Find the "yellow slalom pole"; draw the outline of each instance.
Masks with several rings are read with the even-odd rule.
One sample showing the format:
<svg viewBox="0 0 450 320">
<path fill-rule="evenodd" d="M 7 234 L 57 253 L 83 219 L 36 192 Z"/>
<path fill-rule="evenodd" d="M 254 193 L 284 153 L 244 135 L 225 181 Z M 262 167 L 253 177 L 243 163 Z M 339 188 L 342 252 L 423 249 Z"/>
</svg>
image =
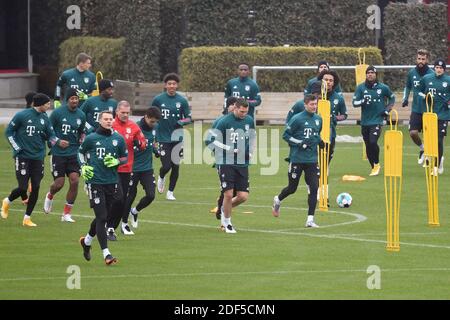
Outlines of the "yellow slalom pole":
<svg viewBox="0 0 450 320">
<path fill-rule="evenodd" d="M 369 65 L 366 64 L 366 56 L 364 51 L 363 53 L 363 57 L 361 60 L 361 54 L 362 48 L 359 48 L 358 53 L 359 64 L 355 66 L 355 72 L 356 86 L 357 86 L 362 83 L 365 82 L 366 78 L 366 71 Z"/>
<path fill-rule="evenodd" d="M 91 96 L 95 97 L 93 96 L 99 96 L 100 94 L 99 88 L 99 84 L 100 80 L 104 79 L 103 75 L 101 71 L 98 71 L 96 74 L 96 85 L 97 89 L 92 92 L 91 95 Z"/>
<path fill-rule="evenodd" d="M 433 112 L 434 101 L 432 93 L 427 93 L 426 100 L 427 112 L 423 114 L 424 144 L 425 168 L 427 189 L 428 209 L 428 222 L 429 226 L 434 227 L 440 226 L 439 218 L 438 195 L 438 160 L 439 156 L 438 147 L 438 119 L 437 114 Z"/>
<path fill-rule="evenodd" d="M 320 169 L 319 190 L 319 211 L 328 211 L 328 174 L 330 146 L 331 124 L 331 103 L 327 99 L 327 85 L 325 81 L 322 82 L 321 98 L 318 102 L 318 113 L 322 119 L 322 123 L 321 140 L 325 143 L 325 147 L 322 149 L 319 148 L 319 165 Z"/>
<path fill-rule="evenodd" d="M 396 110 L 392 110 L 390 116 L 390 130 L 385 133 L 384 158 L 385 167 L 384 174 L 386 207 L 387 223 L 387 243 L 386 247 L 387 251 L 396 252 L 400 251 L 400 238 L 399 234 L 400 214 L 400 210 L 402 187 L 402 172 L 403 150 L 403 136 L 402 132 L 398 130 L 398 114 Z M 394 128 L 393 125 L 392 114 L 395 114 L 397 120 Z"/>
</svg>

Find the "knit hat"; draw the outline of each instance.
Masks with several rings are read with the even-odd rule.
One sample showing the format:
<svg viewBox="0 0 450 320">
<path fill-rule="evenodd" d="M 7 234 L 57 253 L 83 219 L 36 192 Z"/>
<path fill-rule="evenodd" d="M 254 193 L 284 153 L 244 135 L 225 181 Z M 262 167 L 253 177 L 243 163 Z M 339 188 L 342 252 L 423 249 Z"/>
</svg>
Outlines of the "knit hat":
<svg viewBox="0 0 450 320">
<path fill-rule="evenodd" d="M 111 80 L 103 79 L 99 82 L 99 91 L 101 92 L 109 88 L 113 88 L 114 86 L 113 82 Z"/>
<path fill-rule="evenodd" d="M 370 65 L 366 70 L 366 74 L 370 71 L 374 71 L 372 72 L 377 73 L 377 69 L 372 65 Z"/>
<path fill-rule="evenodd" d="M 434 64 L 435 68 L 437 66 L 441 66 L 445 71 L 446 67 L 446 61 L 443 59 L 437 59 Z"/>
<path fill-rule="evenodd" d="M 322 89 L 322 83 L 321 81 L 318 81 L 314 82 L 311 86 L 311 94 L 320 94 Z"/>
<path fill-rule="evenodd" d="M 318 62 L 318 71 L 320 68 L 320 66 L 325 65 L 327 66 L 327 69 L 330 69 L 328 62 L 324 60 L 322 60 Z"/>
<path fill-rule="evenodd" d="M 41 93 L 37 93 L 33 98 L 33 106 L 35 107 L 39 107 L 44 105 L 50 102 L 50 98 L 46 95 Z"/>
<path fill-rule="evenodd" d="M 75 96 L 79 97 L 78 96 L 77 90 L 73 88 L 69 88 L 66 93 L 66 101 L 68 101 L 71 97 Z"/>
</svg>

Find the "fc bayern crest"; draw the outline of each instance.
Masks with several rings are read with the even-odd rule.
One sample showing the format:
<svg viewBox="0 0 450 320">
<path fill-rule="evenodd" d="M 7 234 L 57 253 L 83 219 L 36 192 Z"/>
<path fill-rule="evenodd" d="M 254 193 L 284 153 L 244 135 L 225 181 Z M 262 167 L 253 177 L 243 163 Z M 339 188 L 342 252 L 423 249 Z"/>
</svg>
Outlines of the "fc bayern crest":
<svg viewBox="0 0 450 320">
<path fill-rule="evenodd" d="M 44 119 L 41 119 L 40 121 L 43 126 L 45 123 Z"/>
<path fill-rule="evenodd" d="M 181 108 L 181 103 L 177 102 L 176 104 L 176 108 L 179 109 Z"/>
<path fill-rule="evenodd" d="M 117 140 L 113 140 L 112 143 L 114 147 L 117 147 L 118 145 L 118 141 Z"/>
<path fill-rule="evenodd" d="M 251 87 L 248 85 L 246 86 L 245 87 L 245 91 L 250 91 Z"/>
<path fill-rule="evenodd" d="M 250 127 L 251 126 L 247 124 L 246 126 L 245 124 L 245 130 L 248 131 L 249 131 Z"/>
<path fill-rule="evenodd" d="M 380 89 L 379 90 L 378 88 L 377 93 L 379 96 L 382 92 L 382 90 Z"/>
<path fill-rule="evenodd" d="M 131 128 L 126 128 L 126 132 L 129 134 L 131 134 L 132 131 Z"/>
<path fill-rule="evenodd" d="M 85 76 L 84 81 L 87 85 L 89 83 L 89 79 L 90 78 L 86 77 Z"/>
<path fill-rule="evenodd" d="M 81 120 L 79 119 L 77 119 L 77 125 L 81 125 Z"/>
<path fill-rule="evenodd" d="M 448 83 L 447 82 L 443 82 L 443 86 L 445 89 L 448 85 Z"/>
<path fill-rule="evenodd" d="M 316 126 L 319 126 L 320 125 L 320 121 L 319 120 L 315 120 Z"/>
<path fill-rule="evenodd" d="M 109 112 L 113 112 L 113 110 L 114 112 L 113 107 L 108 107 Z"/>
<path fill-rule="evenodd" d="M 339 101 L 340 100 L 336 99 L 334 101 L 334 105 L 338 105 Z"/>
</svg>

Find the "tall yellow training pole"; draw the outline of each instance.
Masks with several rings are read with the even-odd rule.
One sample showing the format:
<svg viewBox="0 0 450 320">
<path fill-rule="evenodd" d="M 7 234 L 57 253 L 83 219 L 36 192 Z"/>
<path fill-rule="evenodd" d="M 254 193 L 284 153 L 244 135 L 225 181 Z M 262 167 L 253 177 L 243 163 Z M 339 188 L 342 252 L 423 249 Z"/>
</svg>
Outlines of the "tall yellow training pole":
<svg viewBox="0 0 450 320">
<path fill-rule="evenodd" d="M 433 106 L 434 102 L 432 93 L 427 93 L 426 100 L 427 112 L 423 114 L 424 144 L 425 167 L 428 199 L 428 224 L 433 227 L 437 227 L 440 226 L 439 219 L 438 194 L 438 119 L 437 114 L 433 112 Z"/>
<path fill-rule="evenodd" d="M 319 211 L 328 211 L 328 168 L 329 164 L 330 142 L 331 129 L 330 128 L 331 104 L 327 99 L 327 85 L 325 81 L 322 82 L 321 98 L 318 102 L 318 113 L 322 119 L 322 125 L 321 138 L 325 144 L 325 147 L 322 149 L 319 148 L 319 165 L 320 169 L 319 192 Z"/>
<path fill-rule="evenodd" d="M 402 190 L 402 171 L 403 149 L 403 136 L 402 132 L 397 130 L 398 120 L 398 114 L 396 110 L 392 110 L 390 116 L 390 130 L 385 133 L 384 154 L 384 161 L 385 167 L 384 174 L 386 206 L 387 220 L 387 243 L 386 247 L 387 251 L 400 251 L 399 231 L 401 194 Z M 397 119 L 395 127 L 393 125 L 392 114 L 395 114 Z"/>
<path fill-rule="evenodd" d="M 104 79 L 103 78 L 103 75 L 101 71 L 98 71 L 96 74 L 96 88 L 97 86 L 96 90 L 94 90 L 91 94 L 91 96 L 99 96 L 100 94 L 99 88 L 99 84 L 100 80 Z"/>
</svg>

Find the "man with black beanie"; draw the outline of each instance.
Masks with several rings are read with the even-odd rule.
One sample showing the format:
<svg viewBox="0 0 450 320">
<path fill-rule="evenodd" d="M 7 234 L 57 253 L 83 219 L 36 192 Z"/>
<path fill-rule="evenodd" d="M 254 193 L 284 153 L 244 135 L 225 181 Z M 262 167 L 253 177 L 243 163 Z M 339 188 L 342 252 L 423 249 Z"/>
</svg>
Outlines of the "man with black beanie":
<svg viewBox="0 0 450 320">
<path fill-rule="evenodd" d="M 361 120 L 362 134 L 366 148 L 366 153 L 372 169 L 370 176 L 375 176 L 379 175 L 381 168 L 379 157 L 380 150 L 378 144 L 384 119 L 387 117 L 395 102 L 395 95 L 388 86 L 382 83 L 377 81 L 377 69 L 373 66 L 369 66 L 366 71 L 366 81 L 356 87 L 356 91 L 353 97 L 353 106 L 357 108 L 361 107 Z"/>
<path fill-rule="evenodd" d="M 322 71 L 326 70 L 330 70 L 330 67 L 328 62 L 324 60 L 322 60 L 318 62 L 317 72 L 317 76 L 314 77 L 308 80 L 306 87 L 304 90 L 304 94 L 314 94 L 312 91 L 312 85 L 319 80 L 318 79 L 318 78 Z M 336 94 L 337 93 L 342 93 L 342 89 L 339 83 L 335 89 Z"/>
<path fill-rule="evenodd" d="M 69 143 L 56 137 L 54 130 L 50 122 L 46 112 L 50 107 L 50 98 L 43 94 L 36 94 L 33 98 L 33 108 L 27 109 L 17 113 L 7 127 L 5 134 L 9 143 L 12 147 L 15 160 L 16 177 L 18 182 L 18 187 L 14 189 L 8 197 L 4 199 L 2 203 L 1 216 L 4 220 L 8 218 L 10 203 L 21 196 L 26 195 L 29 181 L 31 180 L 32 191 L 30 195 L 23 221 L 23 226 L 30 227 L 38 226 L 31 221 L 31 216 L 37 201 L 39 194 L 40 183 L 44 174 L 44 160 L 46 152 L 45 141 L 49 141 L 52 146 L 57 145 L 63 148 L 67 148 Z"/>
<path fill-rule="evenodd" d="M 114 85 L 112 81 L 106 79 L 102 79 L 99 83 L 99 87 L 100 95 L 98 96 L 88 98 L 81 106 L 80 109 L 85 113 L 86 117 L 86 128 L 88 133 L 95 131 L 99 125 L 99 117 L 100 113 L 106 110 L 112 112 L 114 116 L 118 103 L 113 97 L 114 89 Z"/>
<path fill-rule="evenodd" d="M 44 200 L 44 212 L 48 214 L 52 211 L 52 207 L 54 196 L 64 187 L 65 181 L 67 175 L 69 182 L 69 189 L 66 196 L 66 203 L 64 207 L 64 212 L 61 218 L 61 222 L 75 222 L 71 216 L 71 211 L 77 196 L 80 173 L 80 167 L 77 157 L 78 150 L 85 135 L 85 131 L 86 115 L 78 108 L 79 102 L 79 98 L 75 89 L 69 88 L 66 93 L 66 103 L 51 114 L 50 121 L 58 138 L 69 141 L 70 145 L 68 148 L 62 148 L 56 145 L 52 147 L 51 152 L 52 156 L 51 161 L 51 170 L 54 180 Z"/>
</svg>

